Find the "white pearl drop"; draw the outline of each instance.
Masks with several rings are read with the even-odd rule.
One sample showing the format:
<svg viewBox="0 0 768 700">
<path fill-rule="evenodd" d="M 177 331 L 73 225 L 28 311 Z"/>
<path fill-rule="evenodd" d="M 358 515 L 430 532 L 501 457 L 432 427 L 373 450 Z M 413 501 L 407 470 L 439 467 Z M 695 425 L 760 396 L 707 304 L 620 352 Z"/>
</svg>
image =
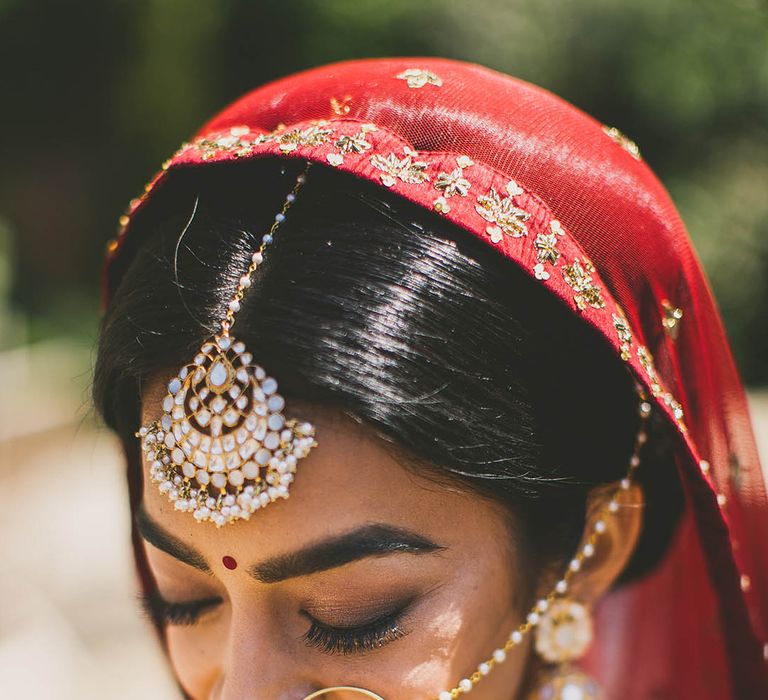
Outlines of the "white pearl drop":
<svg viewBox="0 0 768 700">
<path fill-rule="evenodd" d="M 504 649 L 498 648 L 493 653 L 493 657 L 496 663 L 501 663 L 505 661 L 506 657 L 506 653 Z"/>
<path fill-rule="evenodd" d="M 459 683 L 459 688 L 466 693 L 472 690 L 473 684 L 469 679 L 463 678 Z"/>
</svg>

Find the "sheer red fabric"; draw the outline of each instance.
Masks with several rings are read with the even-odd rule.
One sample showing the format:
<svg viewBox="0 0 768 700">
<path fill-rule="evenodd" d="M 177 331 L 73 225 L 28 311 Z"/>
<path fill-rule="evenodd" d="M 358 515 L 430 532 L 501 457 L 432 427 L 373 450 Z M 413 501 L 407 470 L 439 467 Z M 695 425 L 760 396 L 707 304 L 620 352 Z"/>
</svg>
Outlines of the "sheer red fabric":
<svg viewBox="0 0 768 700">
<path fill-rule="evenodd" d="M 135 245 L 130 222 L 171 170 L 267 155 L 312 160 L 373 181 L 456 222 L 526 270 L 605 336 L 668 418 L 679 439 L 668 468 L 677 470 L 684 487 L 686 511 L 665 559 L 653 573 L 607 597 L 598 608 L 596 641 L 587 666 L 602 682 L 609 698 L 639 699 L 682 698 L 768 698 L 768 503 L 742 385 L 707 281 L 680 218 L 665 189 L 628 140 L 546 90 L 477 65 L 432 58 L 365 59 L 331 65 L 283 78 L 254 90 L 220 112 L 169 160 L 122 220 L 122 230 L 110 245 L 103 276 L 105 306 Z M 146 586 L 149 579 L 138 547 L 137 561 Z"/>
</svg>

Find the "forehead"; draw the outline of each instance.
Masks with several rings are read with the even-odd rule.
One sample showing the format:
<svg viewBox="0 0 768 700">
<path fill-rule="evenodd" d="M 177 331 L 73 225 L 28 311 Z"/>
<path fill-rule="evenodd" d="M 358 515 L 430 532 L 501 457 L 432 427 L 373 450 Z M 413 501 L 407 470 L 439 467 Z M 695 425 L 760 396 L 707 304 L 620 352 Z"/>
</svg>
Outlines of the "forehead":
<svg viewBox="0 0 768 700">
<path fill-rule="evenodd" d="M 503 509 L 460 487 L 436 482 L 434 478 L 417 473 L 404 450 L 380 436 L 369 426 L 355 420 L 337 409 L 290 400 L 286 409 L 286 416 L 310 421 L 315 425 L 317 446 L 309 455 L 301 460 L 288 499 L 275 502 L 258 511 L 247 521 L 238 521 L 218 528 L 210 522 L 197 523 L 189 512 L 178 512 L 147 476 L 147 465 L 144 461 L 144 506 L 152 518 L 179 537 L 203 551 L 226 548 L 228 553 L 254 557 L 270 556 L 303 546 L 312 541 L 372 523 L 384 523 L 408 528 L 441 539 L 487 537 L 492 530 L 504 531 L 507 521 Z M 162 414 L 161 403 L 166 392 L 165 378 L 158 376 L 149 383 L 143 396 L 141 421 L 145 425 Z"/>
</svg>

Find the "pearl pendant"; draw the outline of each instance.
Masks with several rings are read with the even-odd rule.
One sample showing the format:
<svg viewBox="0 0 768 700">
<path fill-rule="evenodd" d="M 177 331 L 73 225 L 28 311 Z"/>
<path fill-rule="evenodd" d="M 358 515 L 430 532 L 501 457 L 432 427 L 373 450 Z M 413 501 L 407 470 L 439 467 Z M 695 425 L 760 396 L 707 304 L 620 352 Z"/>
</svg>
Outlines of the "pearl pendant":
<svg viewBox="0 0 768 700">
<path fill-rule="evenodd" d="M 212 521 L 218 526 L 240 519 L 248 519 L 252 513 L 279 499 L 287 498 L 299 459 L 306 456 L 316 444 L 313 425 L 284 417 L 285 400 L 278 392 L 277 381 L 253 360 L 244 343 L 226 335 L 215 336 L 204 343 L 192 363 L 185 366 L 169 381 L 160 419 L 137 433 L 150 466 L 150 476 L 174 504 L 174 509 L 191 512 L 197 521 Z"/>
</svg>

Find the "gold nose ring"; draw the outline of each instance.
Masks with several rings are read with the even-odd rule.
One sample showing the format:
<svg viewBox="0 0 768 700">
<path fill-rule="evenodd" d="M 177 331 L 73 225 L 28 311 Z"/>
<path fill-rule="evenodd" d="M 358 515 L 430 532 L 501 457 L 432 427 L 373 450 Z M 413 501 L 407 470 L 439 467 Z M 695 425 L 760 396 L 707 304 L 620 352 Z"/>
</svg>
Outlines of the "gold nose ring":
<svg viewBox="0 0 768 700">
<path fill-rule="evenodd" d="M 371 691 L 361 688 L 346 686 L 339 686 L 326 688 L 316 691 L 305 697 L 304 700 L 312 700 L 334 692 L 344 691 L 358 694 L 358 695 L 375 700 L 385 700 L 381 696 Z"/>
</svg>

